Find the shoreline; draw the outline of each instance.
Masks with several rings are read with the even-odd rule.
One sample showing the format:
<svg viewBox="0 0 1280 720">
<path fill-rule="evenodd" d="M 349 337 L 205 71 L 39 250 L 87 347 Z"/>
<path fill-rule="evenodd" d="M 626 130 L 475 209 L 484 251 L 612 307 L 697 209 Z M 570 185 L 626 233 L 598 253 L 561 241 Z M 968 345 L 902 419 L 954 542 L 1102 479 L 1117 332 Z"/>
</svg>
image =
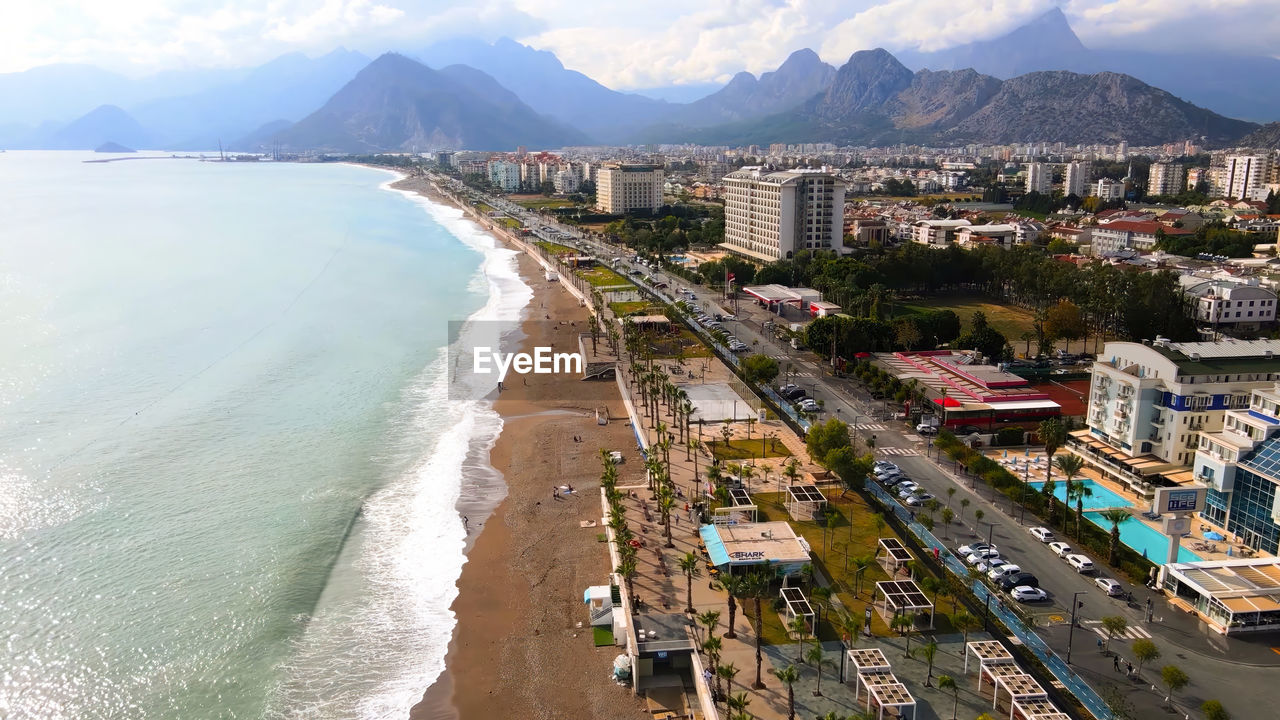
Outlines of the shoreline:
<svg viewBox="0 0 1280 720">
<path fill-rule="evenodd" d="M 464 494 L 456 505 L 460 514 L 472 519 L 465 547 L 466 559 L 457 583 L 458 594 L 451 608 L 456 620 L 442 672 L 408 713 L 411 720 L 455 720 L 519 713 L 535 717 L 636 717 L 641 705 L 631 692 L 608 681 L 616 646 L 594 647 L 580 593 L 588 586 L 606 583 L 610 568 L 604 546 L 597 541 L 598 527 L 579 527 L 583 521 L 599 523 L 599 449 L 631 450 L 635 442 L 616 383 L 554 376 L 527 376 L 519 385 L 512 381 L 492 404 L 504 424 L 487 462 L 503 479 L 506 494 L 493 506 Z M 420 194 L 432 202 L 461 209 L 465 218 L 497 239 L 499 246 L 518 251 L 514 260 L 523 281 L 534 292 L 521 321 L 523 351 L 538 345 L 573 351 L 589 311 L 562 284 L 544 280 L 541 266 L 512 236 L 441 193 L 425 177 L 404 177 L 389 184 L 392 189 Z M 553 501 L 547 485 L 572 485 L 578 492 Z M 597 425 L 594 411 L 603 407 L 611 419 L 607 425 Z M 622 466 L 628 475 L 638 475 L 639 462 Z"/>
</svg>

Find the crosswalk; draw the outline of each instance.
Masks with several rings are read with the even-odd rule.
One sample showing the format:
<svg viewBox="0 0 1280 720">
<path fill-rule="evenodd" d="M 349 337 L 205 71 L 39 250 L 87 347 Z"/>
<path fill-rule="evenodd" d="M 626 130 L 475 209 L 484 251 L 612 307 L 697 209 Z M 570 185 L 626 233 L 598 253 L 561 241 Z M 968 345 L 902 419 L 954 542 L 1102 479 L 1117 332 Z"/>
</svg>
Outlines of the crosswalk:
<svg viewBox="0 0 1280 720">
<path fill-rule="evenodd" d="M 876 449 L 878 453 L 890 456 L 919 456 L 920 453 L 913 449 L 901 447 L 881 447 Z"/>
<path fill-rule="evenodd" d="M 1151 633 L 1139 626 L 1131 626 L 1113 636 L 1117 638 L 1133 640 L 1145 638 L 1152 638 Z M 1096 633 L 1105 641 L 1107 637 L 1107 631 L 1102 625 L 1100 620 L 1088 620 L 1083 623 Z"/>
<path fill-rule="evenodd" d="M 858 430 L 862 430 L 881 431 L 886 430 L 886 426 L 884 424 L 866 423 L 856 424 L 853 427 Z"/>
</svg>

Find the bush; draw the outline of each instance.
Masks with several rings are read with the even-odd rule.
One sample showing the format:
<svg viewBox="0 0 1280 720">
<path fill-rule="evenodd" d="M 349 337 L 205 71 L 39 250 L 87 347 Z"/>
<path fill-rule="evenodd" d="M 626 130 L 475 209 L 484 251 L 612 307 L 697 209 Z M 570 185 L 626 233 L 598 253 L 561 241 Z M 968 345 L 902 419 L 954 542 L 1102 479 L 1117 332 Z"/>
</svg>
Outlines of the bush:
<svg viewBox="0 0 1280 720">
<path fill-rule="evenodd" d="M 1006 427 L 1000 429 L 996 434 L 995 444 L 1003 446 L 1017 445 L 1021 445 L 1025 444 L 1025 430 L 1020 427 Z"/>
</svg>

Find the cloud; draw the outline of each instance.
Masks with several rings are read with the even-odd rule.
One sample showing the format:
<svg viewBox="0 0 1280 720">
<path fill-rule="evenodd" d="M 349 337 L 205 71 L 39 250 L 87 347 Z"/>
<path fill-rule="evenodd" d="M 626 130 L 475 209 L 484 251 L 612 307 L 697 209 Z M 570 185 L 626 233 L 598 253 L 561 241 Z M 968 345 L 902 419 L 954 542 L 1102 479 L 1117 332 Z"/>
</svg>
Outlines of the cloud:
<svg viewBox="0 0 1280 720">
<path fill-rule="evenodd" d="M 1055 4 L 1050 0 L 988 0 L 984 2 L 957 3 L 952 0 L 890 0 L 860 12 L 836 24 L 826 36 L 820 52 L 825 56 L 847 57 L 855 51 L 879 47 L 891 50 L 907 48 L 931 51 L 998 36 L 1042 14 Z"/>
</svg>

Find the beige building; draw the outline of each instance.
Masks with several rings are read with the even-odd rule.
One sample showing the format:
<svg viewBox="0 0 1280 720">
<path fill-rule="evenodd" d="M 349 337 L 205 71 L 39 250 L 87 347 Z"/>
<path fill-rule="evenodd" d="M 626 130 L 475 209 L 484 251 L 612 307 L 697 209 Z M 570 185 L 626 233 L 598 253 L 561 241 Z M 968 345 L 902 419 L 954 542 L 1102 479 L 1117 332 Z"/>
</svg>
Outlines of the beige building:
<svg viewBox="0 0 1280 720">
<path fill-rule="evenodd" d="M 1183 191 L 1184 185 L 1184 169 L 1182 165 L 1174 163 L 1154 163 L 1150 166 L 1147 189 L 1147 195 L 1176 195 Z"/>
<path fill-rule="evenodd" d="M 623 214 L 635 211 L 656 212 L 662 203 L 664 177 L 662 167 L 658 165 L 627 164 L 609 163 L 600 168 L 597 179 L 597 196 L 596 207 L 603 212 L 611 214 Z"/>
<path fill-rule="evenodd" d="M 769 261 L 790 258 L 799 250 L 833 249 L 839 251 L 843 246 L 843 213 L 846 184 L 840 178 L 826 170 L 794 170 L 770 172 L 758 167 L 745 167 L 725 177 L 725 249 L 760 260 Z"/>
</svg>

